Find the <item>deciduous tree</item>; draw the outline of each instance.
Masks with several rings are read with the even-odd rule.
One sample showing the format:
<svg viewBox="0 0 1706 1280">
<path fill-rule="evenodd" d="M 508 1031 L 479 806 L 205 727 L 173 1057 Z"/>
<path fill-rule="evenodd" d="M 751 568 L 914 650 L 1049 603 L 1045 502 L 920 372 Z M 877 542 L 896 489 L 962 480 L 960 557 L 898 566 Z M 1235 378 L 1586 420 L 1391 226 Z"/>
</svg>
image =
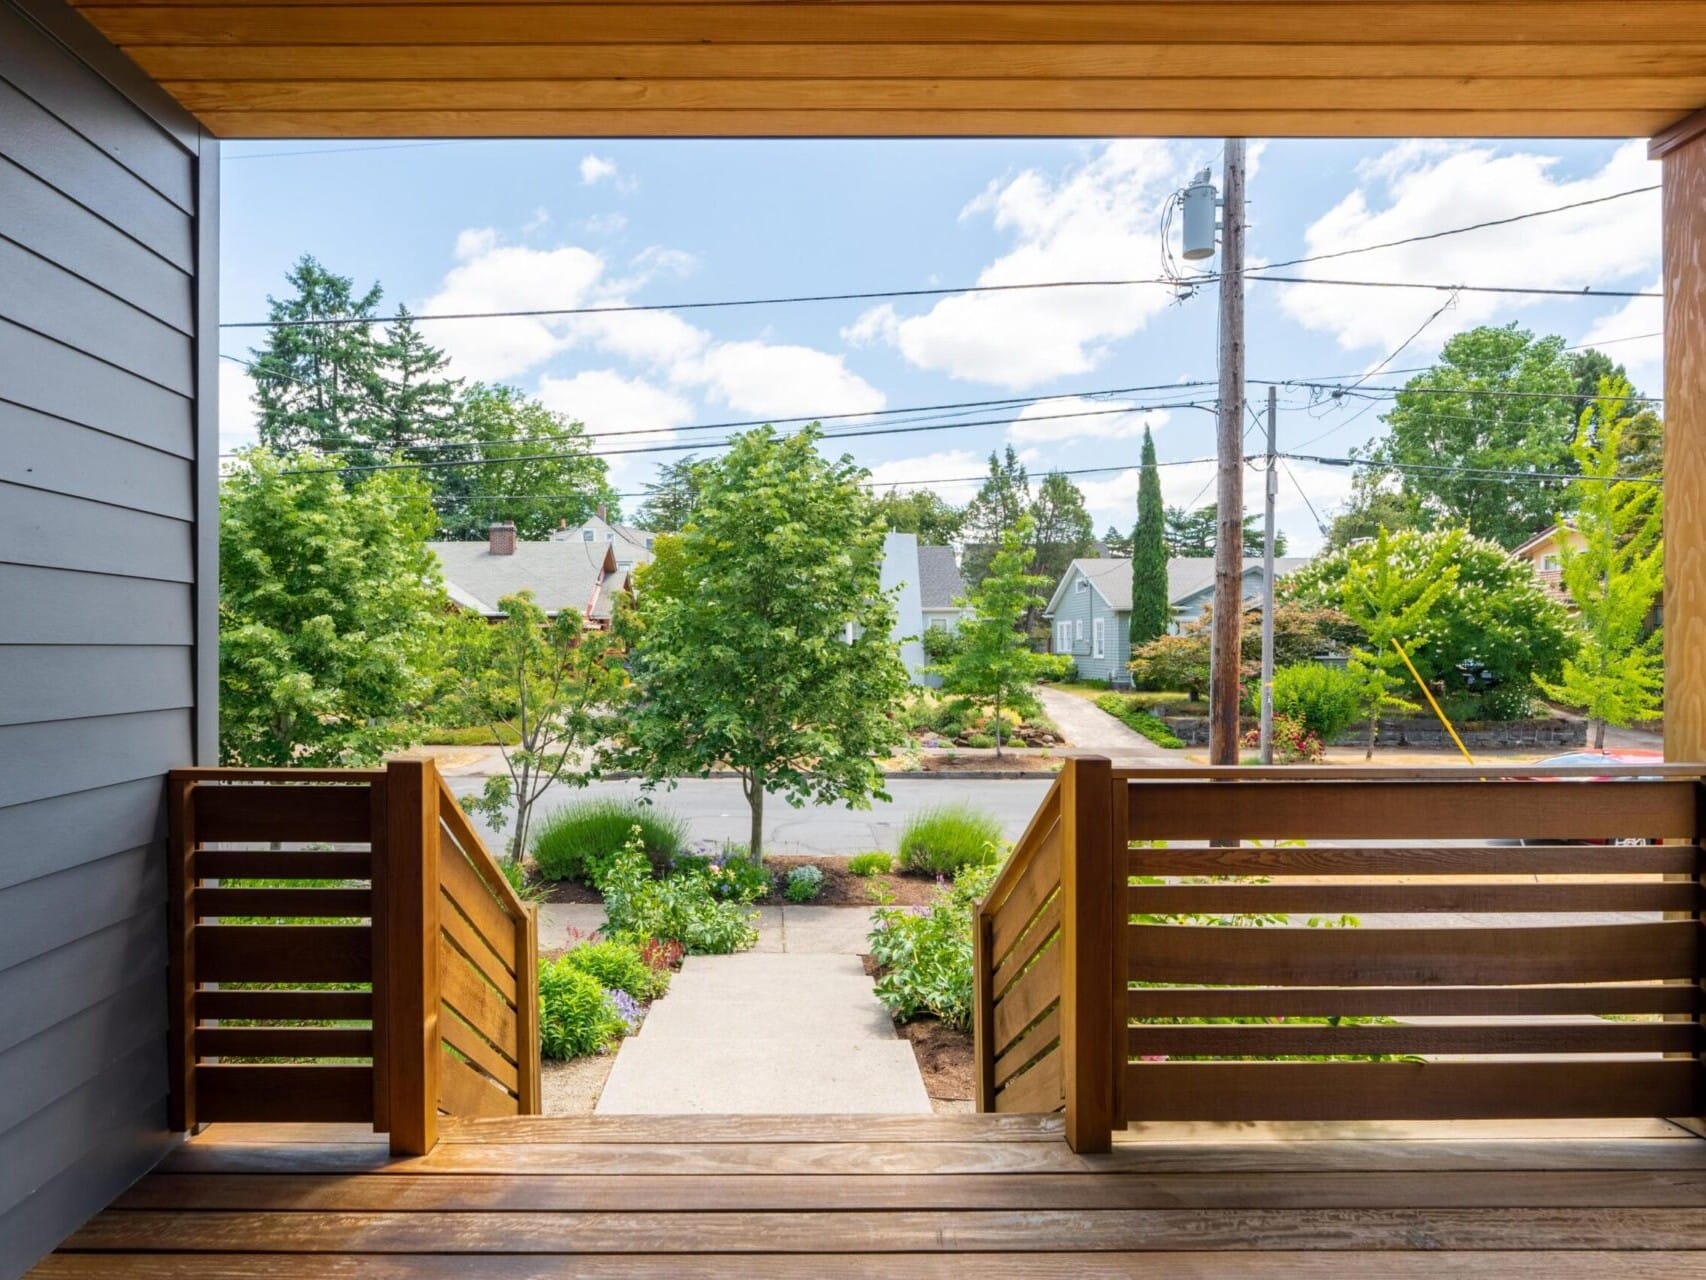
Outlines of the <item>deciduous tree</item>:
<svg viewBox="0 0 1706 1280">
<path fill-rule="evenodd" d="M 636 605 L 618 612 L 618 633 L 629 642 L 634 699 L 624 714 L 625 758 L 653 784 L 726 767 L 738 773 L 750 809 L 750 853 L 762 856 L 764 796 L 775 792 L 796 806 L 810 800 L 864 805 L 885 795 L 879 761 L 901 742 L 902 731 L 894 712 L 909 681 L 892 634 L 895 604 L 879 587 L 884 526 L 863 484 L 868 474 L 846 457 L 829 462 L 816 449 L 822 433 L 815 427 L 783 436 L 768 427 L 736 436 L 728 453 L 703 465 L 697 508 L 680 535 L 659 537 L 654 562 L 639 569 Z"/>
<path fill-rule="evenodd" d="M 1031 493 L 1028 472 L 1010 444 L 1002 455 L 992 451 L 989 457 L 989 473 L 966 510 L 961 532 L 963 547 L 961 563 L 962 573 L 968 584 L 975 585 L 987 573 L 1007 530 L 1014 528 L 1031 507 Z"/>
<path fill-rule="evenodd" d="M 877 508 L 889 531 L 916 534 L 923 545 L 945 545 L 953 543 L 960 535 L 965 514 L 932 490 L 919 489 L 903 492 L 891 488 L 877 497 Z"/>
</svg>

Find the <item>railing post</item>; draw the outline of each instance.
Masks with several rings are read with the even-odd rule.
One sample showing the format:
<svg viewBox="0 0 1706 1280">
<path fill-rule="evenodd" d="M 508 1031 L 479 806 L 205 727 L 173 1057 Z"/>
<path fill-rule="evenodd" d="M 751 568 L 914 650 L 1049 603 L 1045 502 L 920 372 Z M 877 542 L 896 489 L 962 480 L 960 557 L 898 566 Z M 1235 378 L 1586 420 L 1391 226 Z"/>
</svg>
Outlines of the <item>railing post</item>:
<svg viewBox="0 0 1706 1280">
<path fill-rule="evenodd" d="M 536 1115 L 542 1112 L 541 1057 L 539 1045 L 539 1014 L 537 936 L 537 907 L 527 904 L 516 924 L 516 959 L 518 1102 L 519 1114 Z"/>
<path fill-rule="evenodd" d="M 390 1149 L 394 1155 L 424 1155 L 437 1143 L 438 1055 L 439 1051 L 439 785 L 435 766 L 431 760 L 408 759 L 388 761 L 386 776 L 386 884 L 374 888 L 385 895 L 389 957 L 382 970 L 388 990 L 374 992 L 375 1002 L 383 1001 L 389 1042 L 385 1056 L 389 1086 Z"/>
<path fill-rule="evenodd" d="M 194 827 L 194 781 L 176 776 L 169 779 L 168 857 L 169 1127 L 173 1132 L 191 1132 L 196 1128 L 195 1045 L 196 1009 L 195 1005 L 194 872 L 193 861 L 196 838 Z"/>
<path fill-rule="evenodd" d="M 1078 757 L 1067 760 L 1062 776 L 1062 957 L 1061 1042 L 1063 1053 L 1067 1141 L 1076 1153 L 1109 1151 L 1114 1123 L 1114 1076 L 1116 916 L 1113 887 L 1114 851 L 1111 763 L 1106 757 Z"/>
<path fill-rule="evenodd" d="M 973 903 L 973 971 L 972 1026 L 974 1045 L 974 1060 L 977 1070 L 975 1104 L 977 1112 L 986 1113 L 994 1110 L 994 976 L 992 920 L 985 914 L 981 903 Z"/>
</svg>

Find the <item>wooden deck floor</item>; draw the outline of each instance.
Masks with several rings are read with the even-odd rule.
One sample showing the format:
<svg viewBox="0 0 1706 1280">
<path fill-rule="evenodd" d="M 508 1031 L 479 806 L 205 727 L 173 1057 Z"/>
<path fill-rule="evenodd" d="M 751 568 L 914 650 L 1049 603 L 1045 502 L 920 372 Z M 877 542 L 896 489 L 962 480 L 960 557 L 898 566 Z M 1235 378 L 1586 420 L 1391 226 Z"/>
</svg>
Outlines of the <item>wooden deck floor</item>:
<svg viewBox="0 0 1706 1280">
<path fill-rule="evenodd" d="M 430 1156 L 396 1161 L 364 1130 L 219 1125 L 192 1140 L 31 1273 L 41 1280 L 195 1280 L 269 1277 L 542 1280 L 547 1277 L 1027 1276 L 1284 1277 L 1706 1277 L 1706 1141 L 1665 1122 L 1529 1127 L 1524 1137 L 1492 1126 L 1385 1126 L 1370 1138 L 1317 1128 L 1170 1129 L 1125 1136 L 1111 1155 L 1077 1157 L 1060 1141 L 1058 1119 L 967 1115 L 926 1117 L 603 1117 L 454 1122 Z"/>
</svg>

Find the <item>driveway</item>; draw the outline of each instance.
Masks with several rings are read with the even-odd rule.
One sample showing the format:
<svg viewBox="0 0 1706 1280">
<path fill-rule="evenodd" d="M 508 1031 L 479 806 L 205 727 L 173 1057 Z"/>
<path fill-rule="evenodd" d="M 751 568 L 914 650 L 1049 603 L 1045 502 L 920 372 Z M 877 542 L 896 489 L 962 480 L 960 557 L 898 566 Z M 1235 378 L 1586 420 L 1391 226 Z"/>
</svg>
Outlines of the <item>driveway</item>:
<svg viewBox="0 0 1706 1280">
<path fill-rule="evenodd" d="M 873 850 L 894 851 L 901 827 L 909 816 L 939 804 L 967 804 L 996 817 L 1008 841 L 1018 839 L 1053 780 L 1049 777 L 985 780 L 939 777 L 891 778 L 884 784 L 892 799 L 861 811 L 838 804 L 791 807 L 778 796 L 765 798 L 765 848 L 772 854 L 844 855 Z M 749 815 L 738 778 L 682 779 L 672 792 L 660 788 L 653 793 L 658 804 L 687 819 L 690 838 L 746 843 L 749 832 Z M 584 797 L 632 798 L 643 794 L 638 780 L 598 782 L 581 789 L 560 785 L 545 794 L 538 812 L 542 815 Z M 464 774 L 447 778 L 457 796 L 478 792 L 485 784 L 482 775 Z M 484 835 L 502 836 L 478 819 Z"/>
<path fill-rule="evenodd" d="M 1042 685 L 1038 690 L 1045 712 L 1061 729 L 1072 749 L 1107 755 L 1118 765 L 1187 765 L 1183 752 L 1161 748 L 1120 721 L 1096 707 L 1090 699 Z"/>
</svg>

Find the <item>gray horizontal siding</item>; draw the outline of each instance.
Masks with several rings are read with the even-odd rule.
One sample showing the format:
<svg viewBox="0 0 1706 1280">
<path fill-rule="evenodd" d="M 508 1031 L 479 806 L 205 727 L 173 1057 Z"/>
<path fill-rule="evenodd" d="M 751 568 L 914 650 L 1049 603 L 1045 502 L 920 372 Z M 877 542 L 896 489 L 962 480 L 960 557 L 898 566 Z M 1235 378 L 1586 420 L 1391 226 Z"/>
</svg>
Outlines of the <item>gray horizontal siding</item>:
<svg viewBox="0 0 1706 1280">
<path fill-rule="evenodd" d="M 194 593 L 190 584 L 0 563 L 0 645 L 48 644 L 95 645 L 110 644 L 191 644 L 194 636 Z"/>
<path fill-rule="evenodd" d="M 215 580 L 212 533 L 217 444 L 212 404 L 215 305 L 213 200 L 217 180 L 199 129 L 61 0 L 0 0 L 0 1011 L 0 1280 L 19 1274 L 144 1170 L 165 1147 L 166 1055 L 164 774 L 212 745 Z"/>
<path fill-rule="evenodd" d="M 189 522 L 62 494 L 0 483 L 0 554 L 11 563 L 78 570 L 93 573 L 186 582 L 194 581 L 194 528 Z"/>
<path fill-rule="evenodd" d="M 0 481 L 94 500 L 114 506 L 190 521 L 194 515 L 193 475 L 182 458 L 101 431 L 71 423 L 0 400 Z"/>
<path fill-rule="evenodd" d="M 0 726 L 191 707 L 194 703 L 193 654 L 184 646 L 118 646 L 0 646 Z"/>
</svg>

